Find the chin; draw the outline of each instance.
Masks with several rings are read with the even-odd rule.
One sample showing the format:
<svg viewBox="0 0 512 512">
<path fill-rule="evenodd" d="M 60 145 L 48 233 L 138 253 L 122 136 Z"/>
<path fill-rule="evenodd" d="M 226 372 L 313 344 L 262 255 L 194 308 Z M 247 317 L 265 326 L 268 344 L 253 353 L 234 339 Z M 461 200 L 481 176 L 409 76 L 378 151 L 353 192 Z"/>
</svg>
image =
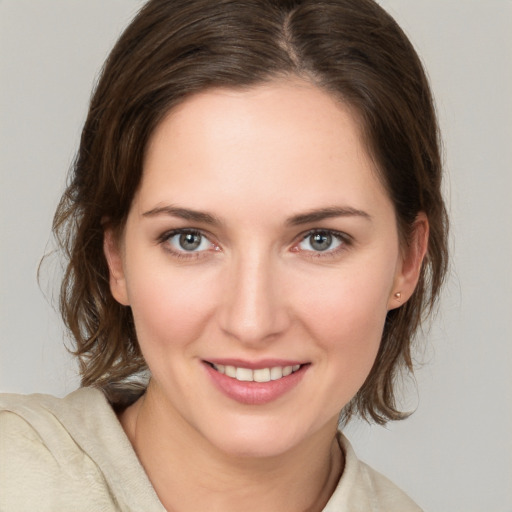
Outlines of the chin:
<svg viewBox="0 0 512 512">
<path fill-rule="evenodd" d="M 218 450 L 232 457 L 255 458 L 259 459 L 277 457 L 294 451 L 307 443 L 309 438 L 313 437 L 314 428 L 306 429 L 303 425 L 297 430 L 298 421 L 284 421 L 273 418 L 259 418 L 248 415 L 238 421 L 233 421 L 229 425 L 219 425 L 214 429 L 210 429 L 205 436 L 210 444 L 214 445 Z M 335 434 L 335 426 L 331 434 Z"/>
<path fill-rule="evenodd" d="M 218 449 L 228 456 L 239 458 L 247 458 L 258 459 L 271 458 L 281 456 L 288 452 L 292 451 L 296 444 L 295 440 L 278 436 L 264 432 L 238 432 L 235 436 L 230 436 L 219 439 L 211 439 Z"/>
</svg>

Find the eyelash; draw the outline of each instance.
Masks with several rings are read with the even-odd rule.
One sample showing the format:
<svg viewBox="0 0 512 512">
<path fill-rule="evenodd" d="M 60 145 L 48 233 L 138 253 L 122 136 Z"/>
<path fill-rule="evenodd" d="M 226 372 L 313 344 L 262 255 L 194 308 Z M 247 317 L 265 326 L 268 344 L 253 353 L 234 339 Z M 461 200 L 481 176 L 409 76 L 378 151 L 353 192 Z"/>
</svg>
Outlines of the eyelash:
<svg viewBox="0 0 512 512">
<path fill-rule="evenodd" d="M 330 258 L 339 256 L 340 253 L 347 250 L 352 244 L 352 237 L 343 232 L 330 229 L 325 229 L 315 228 L 317 229 L 312 229 L 300 235 L 299 241 L 294 244 L 291 251 L 298 252 L 302 252 L 307 258 Z M 330 236 L 340 242 L 339 246 L 332 249 L 327 249 L 324 251 L 303 250 L 297 249 L 297 246 L 311 237 L 318 234 Z"/>
<path fill-rule="evenodd" d="M 210 236 L 197 229 L 187 228 L 183 229 L 177 229 L 163 233 L 158 239 L 158 241 L 164 248 L 168 252 L 174 257 L 180 259 L 196 259 L 205 256 L 205 253 L 210 252 L 205 250 L 201 251 L 181 251 L 173 249 L 170 245 L 170 240 L 177 235 L 196 235 L 208 240 L 210 244 L 214 247 L 214 251 L 218 250 L 217 245 L 210 241 Z"/>
<path fill-rule="evenodd" d="M 353 241 L 351 237 L 345 233 L 329 229 L 322 229 L 316 228 L 301 234 L 297 237 L 298 241 L 294 243 L 291 249 L 292 252 L 302 252 L 305 257 L 314 258 L 322 258 L 338 256 L 340 252 L 344 251 L 352 245 Z M 175 250 L 170 247 L 170 240 L 177 235 L 196 235 L 206 239 L 212 246 L 214 251 L 218 251 L 219 247 L 210 240 L 210 235 L 206 234 L 200 230 L 191 228 L 184 228 L 167 231 L 158 237 L 158 243 L 162 245 L 166 251 L 170 253 L 174 257 L 180 259 L 195 259 L 206 256 L 209 250 L 195 251 L 184 251 Z M 325 251 L 303 250 L 297 249 L 298 245 L 317 234 L 328 235 L 340 242 L 340 245 L 334 249 L 326 249 Z"/>
</svg>

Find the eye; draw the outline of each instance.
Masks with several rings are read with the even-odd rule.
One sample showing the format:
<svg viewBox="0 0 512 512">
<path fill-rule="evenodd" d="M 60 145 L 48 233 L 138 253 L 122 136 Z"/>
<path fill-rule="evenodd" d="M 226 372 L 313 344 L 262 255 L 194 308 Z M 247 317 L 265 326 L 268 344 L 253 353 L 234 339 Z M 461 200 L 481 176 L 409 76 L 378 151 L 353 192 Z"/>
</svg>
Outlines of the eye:
<svg viewBox="0 0 512 512">
<path fill-rule="evenodd" d="M 332 252 L 334 251 L 344 244 L 345 241 L 342 235 L 332 231 L 326 230 L 319 230 L 307 233 L 298 245 L 298 249 L 303 251 L 326 252 Z"/>
<path fill-rule="evenodd" d="M 205 236 L 198 231 L 192 230 L 179 230 L 167 234 L 163 237 L 163 241 L 168 245 L 173 252 L 184 253 L 200 252 L 215 248 L 214 244 Z"/>
</svg>

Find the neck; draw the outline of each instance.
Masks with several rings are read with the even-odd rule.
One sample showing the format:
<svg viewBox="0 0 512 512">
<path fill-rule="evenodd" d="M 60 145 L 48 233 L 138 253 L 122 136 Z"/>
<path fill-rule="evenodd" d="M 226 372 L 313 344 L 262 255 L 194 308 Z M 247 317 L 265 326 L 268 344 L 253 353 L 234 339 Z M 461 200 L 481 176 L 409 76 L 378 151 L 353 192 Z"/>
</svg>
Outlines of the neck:
<svg viewBox="0 0 512 512">
<path fill-rule="evenodd" d="M 149 391 L 122 414 L 120 420 L 161 502 L 168 511 L 179 512 L 202 510 L 229 512 L 243 510 L 247 512 L 266 510 L 267 512 L 289 510 L 304 512 L 317 512 L 323 509 L 336 486 L 343 469 L 343 457 L 332 427 L 328 431 L 315 434 L 300 446 L 278 456 L 266 457 L 249 457 L 227 454 L 214 448 L 195 430 L 162 406 L 161 402 L 154 399 Z"/>
</svg>

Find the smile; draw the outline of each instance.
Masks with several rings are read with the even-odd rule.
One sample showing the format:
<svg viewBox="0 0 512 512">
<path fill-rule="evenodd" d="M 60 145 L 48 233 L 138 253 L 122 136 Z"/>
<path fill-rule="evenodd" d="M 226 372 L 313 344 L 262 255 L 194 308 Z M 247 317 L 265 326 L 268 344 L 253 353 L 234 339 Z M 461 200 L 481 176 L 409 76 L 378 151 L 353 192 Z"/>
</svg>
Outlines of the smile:
<svg viewBox="0 0 512 512">
<path fill-rule="evenodd" d="M 301 365 L 297 364 L 292 366 L 277 366 L 265 368 L 255 369 L 225 365 L 210 363 L 213 368 L 218 372 L 229 377 L 241 382 L 256 382 L 261 383 L 279 380 L 292 374 L 300 369 Z"/>
<path fill-rule="evenodd" d="M 203 367 L 214 385 L 225 396 L 242 404 L 249 405 L 262 405 L 272 402 L 289 393 L 298 386 L 312 365 L 310 362 L 302 363 L 298 361 L 269 360 L 253 362 L 231 359 L 212 361 L 203 360 Z"/>
</svg>

